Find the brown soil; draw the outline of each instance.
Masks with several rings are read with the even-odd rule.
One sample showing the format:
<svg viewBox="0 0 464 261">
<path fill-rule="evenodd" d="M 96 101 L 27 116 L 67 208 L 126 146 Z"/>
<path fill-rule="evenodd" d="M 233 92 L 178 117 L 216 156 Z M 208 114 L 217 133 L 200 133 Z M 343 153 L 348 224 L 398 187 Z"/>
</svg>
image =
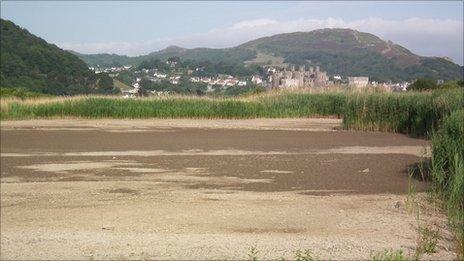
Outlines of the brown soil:
<svg viewBox="0 0 464 261">
<path fill-rule="evenodd" d="M 2 122 L 1 141 L 1 259 L 229 259 L 246 258 L 251 246 L 258 247 L 260 259 L 292 258 L 296 249 L 309 249 L 320 258 L 368 258 L 371 252 L 387 248 L 402 249 L 407 253 L 413 253 L 417 240 L 417 218 L 406 211 L 408 184 L 407 166 L 418 162 L 427 145 L 426 141 L 397 134 L 366 132 L 335 131 L 337 120 L 292 119 L 260 120 L 235 121 L 214 120 L 86 121 L 38 121 Z M 431 212 L 420 215 L 422 219 L 432 221 L 446 233 L 446 218 Z M 429 258 L 452 258 L 449 241 L 441 240 L 438 253 Z M 412 180 L 418 192 L 424 191 L 427 183 Z"/>
</svg>

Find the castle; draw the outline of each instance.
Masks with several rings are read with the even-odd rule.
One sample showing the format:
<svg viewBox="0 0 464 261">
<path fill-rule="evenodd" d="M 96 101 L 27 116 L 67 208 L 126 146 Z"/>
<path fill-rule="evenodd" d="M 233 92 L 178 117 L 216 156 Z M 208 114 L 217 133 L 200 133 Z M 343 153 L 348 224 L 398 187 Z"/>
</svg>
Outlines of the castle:
<svg viewBox="0 0 464 261">
<path fill-rule="evenodd" d="M 299 70 L 297 72 L 294 65 L 292 65 L 290 70 L 285 69 L 282 71 L 277 71 L 273 73 L 270 77 L 270 88 L 285 88 L 316 87 L 322 87 L 327 85 L 328 81 L 327 73 L 320 70 L 319 66 L 316 66 L 314 71 L 314 69 L 311 65 L 307 71 L 304 65 L 299 66 Z"/>
</svg>

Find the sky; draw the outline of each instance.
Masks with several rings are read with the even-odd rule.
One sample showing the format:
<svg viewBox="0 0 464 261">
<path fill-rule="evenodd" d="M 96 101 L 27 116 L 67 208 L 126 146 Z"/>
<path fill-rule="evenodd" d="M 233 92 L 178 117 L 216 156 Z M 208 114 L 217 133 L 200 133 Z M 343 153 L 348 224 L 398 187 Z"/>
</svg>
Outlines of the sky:
<svg viewBox="0 0 464 261">
<path fill-rule="evenodd" d="M 449 57 L 462 66 L 464 61 L 463 52 L 463 1 L 390 1 L 361 1 L 357 2 L 345 1 L 336 2 L 302 1 L 295 2 L 261 1 L 254 2 L 224 1 L 182 2 L 140 1 L 104 1 L 100 2 L 80 1 L 1 1 L 1 18 L 10 20 L 34 34 L 62 48 L 88 54 L 95 53 L 114 53 L 132 56 L 146 54 L 173 45 L 189 48 L 202 47 L 220 48 L 231 47 L 260 37 L 289 32 L 306 31 L 323 28 L 349 28 L 374 34 L 385 40 L 390 40 L 405 47 L 418 55 L 429 56 Z"/>
</svg>

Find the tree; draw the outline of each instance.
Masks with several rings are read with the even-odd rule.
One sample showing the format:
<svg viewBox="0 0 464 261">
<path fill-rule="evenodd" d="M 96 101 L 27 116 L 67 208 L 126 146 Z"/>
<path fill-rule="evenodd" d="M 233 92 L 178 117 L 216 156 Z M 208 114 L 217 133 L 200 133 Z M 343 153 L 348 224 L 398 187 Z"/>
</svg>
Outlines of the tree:
<svg viewBox="0 0 464 261">
<path fill-rule="evenodd" d="M 408 90 L 420 91 L 431 90 L 435 89 L 438 87 L 435 80 L 426 78 L 419 78 L 412 84 L 408 87 Z"/>
<path fill-rule="evenodd" d="M 97 77 L 98 77 L 97 92 L 101 94 L 115 94 L 120 92 L 120 90 L 114 87 L 113 80 L 108 74 L 104 73 L 100 73 Z"/>
</svg>

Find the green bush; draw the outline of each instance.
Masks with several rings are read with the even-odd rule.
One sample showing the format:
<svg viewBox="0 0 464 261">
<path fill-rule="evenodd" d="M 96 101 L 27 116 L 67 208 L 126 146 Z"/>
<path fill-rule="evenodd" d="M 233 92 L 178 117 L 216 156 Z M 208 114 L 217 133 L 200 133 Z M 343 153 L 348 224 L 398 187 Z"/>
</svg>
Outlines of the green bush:
<svg viewBox="0 0 464 261">
<path fill-rule="evenodd" d="M 408 90 L 419 91 L 432 90 L 437 88 L 438 86 L 436 80 L 424 78 L 419 78 L 412 84 L 408 87 Z"/>
</svg>

